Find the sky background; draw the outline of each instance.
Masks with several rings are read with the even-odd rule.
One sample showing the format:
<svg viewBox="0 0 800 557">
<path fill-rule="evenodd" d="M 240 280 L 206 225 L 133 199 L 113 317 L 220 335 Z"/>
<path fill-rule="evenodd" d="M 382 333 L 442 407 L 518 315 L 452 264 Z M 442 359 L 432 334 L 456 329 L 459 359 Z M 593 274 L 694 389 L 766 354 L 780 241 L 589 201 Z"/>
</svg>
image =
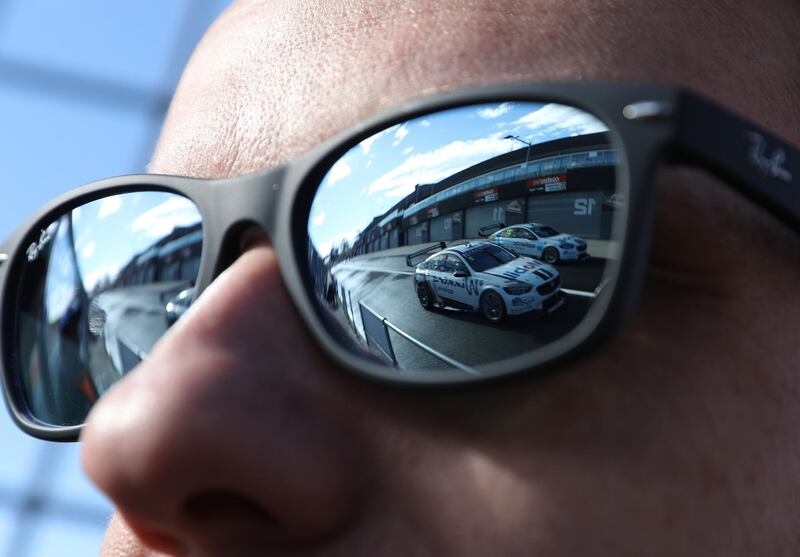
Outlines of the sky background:
<svg viewBox="0 0 800 557">
<path fill-rule="evenodd" d="M 194 225 L 201 221 L 199 211 L 191 200 L 173 193 L 148 191 L 127 193 L 104 198 L 72 210 L 72 224 L 79 269 L 85 291 L 90 293 L 99 281 L 112 282 L 117 278 L 117 273 L 138 255 L 144 252 L 158 241 L 171 234 L 176 228 Z M 126 242 L 122 245 L 117 240 L 120 229 L 125 231 Z M 69 294 L 66 298 L 68 302 L 72 297 L 71 291 L 72 285 L 68 284 Z"/>
<path fill-rule="evenodd" d="M 400 123 L 369 137 L 345 154 L 328 172 L 313 202 L 308 233 L 322 258 L 344 240 L 351 242 L 377 215 L 381 215 L 414 190 L 416 185 L 435 183 L 459 171 L 499 155 L 525 147 L 522 142 L 505 138 L 512 135 L 534 145 L 561 138 L 606 131 L 607 127 L 592 115 L 573 107 L 555 104 L 520 103 L 505 102 L 469 106 L 444 111 Z"/>
<path fill-rule="evenodd" d="M 153 150 L 168 103 L 186 60 L 209 23 L 229 4 L 231 0 L 141 0 L 113 3 L 106 0 L 0 0 L 0 164 L 4 170 L 0 184 L 0 238 L 5 238 L 43 203 L 74 187 L 108 176 L 143 172 Z M 96 555 L 111 508 L 110 503 L 89 484 L 79 467 L 79 444 L 52 444 L 28 438 L 16 430 L 5 412 L 0 411 L 0 557 L 79 557 Z"/>
</svg>

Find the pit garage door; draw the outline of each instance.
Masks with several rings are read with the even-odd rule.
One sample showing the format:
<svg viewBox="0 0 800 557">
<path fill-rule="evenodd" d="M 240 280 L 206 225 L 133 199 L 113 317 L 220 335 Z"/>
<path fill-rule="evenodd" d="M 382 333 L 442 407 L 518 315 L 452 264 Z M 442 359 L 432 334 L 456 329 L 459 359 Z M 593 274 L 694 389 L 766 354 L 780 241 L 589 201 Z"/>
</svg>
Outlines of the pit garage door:
<svg viewBox="0 0 800 557">
<path fill-rule="evenodd" d="M 389 246 L 390 248 L 394 248 L 399 247 L 399 228 L 395 228 L 390 231 L 390 235 Z"/>
<path fill-rule="evenodd" d="M 603 194 L 599 192 L 580 192 L 578 193 L 557 193 L 532 196 L 528 197 L 526 222 L 534 222 L 549 225 L 561 232 L 566 232 L 589 238 L 597 238 L 601 236 L 601 225 Z"/>
<path fill-rule="evenodd" d="M 461 238 L 462 231 L 461 226 L 461 212 L 457 212 L 435 218 L 429 221 L 429 229 L 430 241 L 449 241 Z"/>
<path fill-rule="evenodd" d="M 407 228 L 407 245 L 420 244 L 428 241 L 428 230 L 427 228 L 428 222 L 423 223 Z"/>
<path fill-rule="evenodd" d="M 512 199 L 491 203 L 470 208 L 465 211 L 464 238 L 475 238 L 479 236 L 479 229 L 485 225 L 501 222 L 506 225 L 519 224 L 523 222 L 523 199 Z"/>
</svg>

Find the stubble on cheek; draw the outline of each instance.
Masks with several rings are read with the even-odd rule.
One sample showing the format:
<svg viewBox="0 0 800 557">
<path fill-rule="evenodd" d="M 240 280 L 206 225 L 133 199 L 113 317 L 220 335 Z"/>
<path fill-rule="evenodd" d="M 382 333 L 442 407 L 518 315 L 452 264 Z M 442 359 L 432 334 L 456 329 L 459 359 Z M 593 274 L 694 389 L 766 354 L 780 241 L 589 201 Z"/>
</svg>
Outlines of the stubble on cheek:
<svg viewBox="0 0 800 557">
<path fill-rule="evenodd" d="M 164 554 L 158 553 L 145 547 L 135 535 L 127 526 L 124 521 L 116 512 L 109 523 L 103 542 L 100 553 L 100 557 L 168 557 Z"/>
</svg>

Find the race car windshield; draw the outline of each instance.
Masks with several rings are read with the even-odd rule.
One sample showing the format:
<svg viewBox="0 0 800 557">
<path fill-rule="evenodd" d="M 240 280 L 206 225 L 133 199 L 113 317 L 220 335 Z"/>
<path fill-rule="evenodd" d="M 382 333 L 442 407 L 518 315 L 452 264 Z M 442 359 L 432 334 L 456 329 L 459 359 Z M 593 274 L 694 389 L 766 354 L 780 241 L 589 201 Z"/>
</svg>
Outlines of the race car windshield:
<svg viewBox="0 0 800 557">
<path fill-rule="evenodd" d="M 464 257 L 475 271 L 480 272 L 505 264 L 517 258 L 507 250 L 494 246 L 482 246 L 463 253 Z"/>
<path fill-rule="evenodd" d="M 547 226 L 541 226 L 539 227 L 535 227 L 534 230 L 540 237 L 546 237 L 544 238 L 556 236 L 560 233 L 551 227 Z"/>
</svg>

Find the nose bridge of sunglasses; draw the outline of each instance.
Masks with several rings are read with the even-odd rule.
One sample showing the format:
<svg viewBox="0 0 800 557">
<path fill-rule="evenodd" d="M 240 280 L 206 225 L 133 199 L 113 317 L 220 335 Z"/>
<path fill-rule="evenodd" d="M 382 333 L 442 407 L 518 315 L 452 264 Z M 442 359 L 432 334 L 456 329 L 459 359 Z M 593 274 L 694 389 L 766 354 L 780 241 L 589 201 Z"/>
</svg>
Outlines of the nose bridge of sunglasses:
<svg viewBox="0 0 800 557">
<path fill-rule="evenodd" d="M 237 246 L 260 234 L 254 228 L 260 229 L 269 241 L 273 241 L 279 209 L 286 185 L 286 166 L 278 166 L 263 172 L 237 177 L 212 181 L 214 193 L 212 202 L 208 208 L 207 218 L 222 226 L 227 236 L 234 235 Z"/>
<path fill-rule="evenodd" d="M 193 192 L 195 198 L 202 207 L 204 235 L 204 251 L 211 254 L 209 274 L 201 273 L 198 285 L 200 292 L 215 277 L 233 263 L 255 241 L 265 240 L 274 245 L 276 241 L 277 221 L 287 198 L 284 191 L 287 184 L 285 166 L 280 166 L 258 173 L 209 181 Z"/>
</svg>

